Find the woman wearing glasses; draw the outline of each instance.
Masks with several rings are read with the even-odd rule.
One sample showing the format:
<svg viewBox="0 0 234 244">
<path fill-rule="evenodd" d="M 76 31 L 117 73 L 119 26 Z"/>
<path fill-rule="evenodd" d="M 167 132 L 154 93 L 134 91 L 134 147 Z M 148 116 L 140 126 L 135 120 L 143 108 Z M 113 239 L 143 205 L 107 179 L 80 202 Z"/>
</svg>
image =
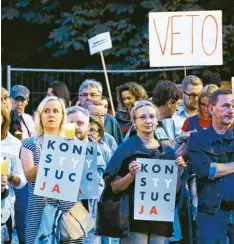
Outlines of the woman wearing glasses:
<svg viewBox="0 0 234 244">
<path fill-rule="evenodd" d="M 133 214 L 134 210 L 134 185 L 136 173 L 140 170 L 141 166 L 140 162 L 136 161 L 136 158 L 168 159 L 174 159 L 179 166 L 179 170 L 185 166 L 185 163 L 182 157 L 176 158 L 174 151 L 170 146 L 158 142 L 155 137 L 155 129 L 158 123 L 157 116 L 157 109 L 151 102 L 143 100 L 135 103 L 135 104 L 131 111 L 131 116 L 132 122 L 135 126 L 137 131 L 137 135 L 130 138 L 120 145 L 111 160 L 104 174 L 104 179 L 109 186 L 111 186 L 112 194 L 117 196 L 121 193 L 126 193 L 129 197 L 129 220 L 130 228 L 128 237 L 121 238 L 121 244 L 142 243 L 140 244 L 156 243 L 160 243 L 164 244 L 169 242 L 169 237 L 172 236 L 173 223 L 169 222 L 134 220 Z M 177 188 L 179 189 L 180 180 L 178 180 Z"/>
<path fill-rule="evenodd" d="M 183 132 L 196 131 L 200 131 L 203 129 L 207 129 L 211 124 L 211 118 L 208 110 L 209 100 L 210 95 L 216 90 L 219 88 L 217 86 L 213 84 L 208 84 L 210 85 L 206 85 L 201 91 L 198 98 L 198 114 L 190 117 L 186 119 L 182 127 L 182 135 L 183 133 Z"/>
</svg>

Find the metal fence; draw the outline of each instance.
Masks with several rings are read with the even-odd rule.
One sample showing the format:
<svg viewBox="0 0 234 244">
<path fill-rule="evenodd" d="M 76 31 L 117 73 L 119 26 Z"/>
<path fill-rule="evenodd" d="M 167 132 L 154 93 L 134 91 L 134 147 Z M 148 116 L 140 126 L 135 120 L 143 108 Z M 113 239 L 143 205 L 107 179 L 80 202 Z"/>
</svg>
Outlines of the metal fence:
<svg viewBox="0 0 234 244">
<path fill-rule="evenodd" d="M 104 74 L 103 70 L 89 70 L 57 69 L 43 69 L 21 68 L 14 68 L 9 65 L 7 67 L 7 80 L 6 85 L 9 92 L 11 87 L 17 84 L 21 84 L 27 87 L 31 91 L 30 98 L 30 102 L 28 108 L 28 112 L 31 113 L 34 111 L 42 99 L 46 95 L 48 83 L 54 81 L 60 81 L 65 83 L 68 87 L 71 96 L 71 100 L 75 98 L 77 95 L 80 84 L 86 79 L 90 78 L 95 79 L 101 82 L 103 86 L 104 90 L 104 95 L 107 95 L 107 91 L 105 82 L 104 78 Z M 113 95 L 114 103 L 116 102 L 115 90 L 117 86 L 126 82 L 132 81 L 136 81 L 143 85 L 147 90 L 150 96 L 152 91 L 151 87 L 155 86 L 156 79 L 152 82 L 152 77 L 157 77 L 162 72 L 168 72 L 181 71 L 183 76 L 183 67 L 174 67 L 172 68 L 164 68 L 136 70 L 107 70 L 110 83 L 111 90 Z M 191 70 L 204 68 L 199 66 L 197 67 L 187 67 L 187 70 Z"/>
</svg>

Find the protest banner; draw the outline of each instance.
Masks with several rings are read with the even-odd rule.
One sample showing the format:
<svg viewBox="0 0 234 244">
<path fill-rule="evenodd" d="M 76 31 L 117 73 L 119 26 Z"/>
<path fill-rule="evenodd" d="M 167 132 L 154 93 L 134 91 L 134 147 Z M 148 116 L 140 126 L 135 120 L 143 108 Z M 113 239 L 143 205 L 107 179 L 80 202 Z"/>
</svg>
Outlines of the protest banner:
<svg viewBox="0 0 234 244">
<path fill-rule="evenodd" d="M 98 197 L 98 180 L 97 173 L 98 175 L 97 168 L 97 143 L 93 142 L 89 142 L 87 146 L 87 150 L 85 160 L 81 182 L 79 194 L 81 199 L 97 199 Z"/>
<path fill-rule="evenodd" d="M 77 140 L 67 140 L 61 137 L 45 135 L 43 140 L 43 144 L 38 169 L 35 185 L 34 194 L 50 198 L 75 202 L 77 201 L 78 194 L 84 165 L 86 153 L 87 144 L 81 141 Z"/>
<path fill-rule="evenodd" d="M 104 32 L 106 33 L 102 33 L 93 37 L 88 40 L 89 44 L 90 54 L 92 55 L 98 52 L 100 52 L 101 59 L 103 67 L 105 79 L 107 87 L 109 97 L 113 114 L 114 117 L 115 115 L 115 111 L 112 96 L 107 73 L 105 61 L 103 53 L 103 51 L 112 47 L 110 32 Z"/>
<path fill-rule="evenodd" d="M 149 13 L 149 49 L 150 67 L 180 66 L 199 65 L 223 65 L 222 32 L 222 11 L 186 11 L 184 12 L 153 12 Z"/>
<path fill-rule="evenodd" d="M 173 222 L 174 220 L 175 201 L 176 193 L 177 175 L 178 167 L 174 160 L 145 159 L 139 158 L 138 157 L 137 161 L 141 162 L 141 171 L 136 173 L 135 186 L 134 213 L 134 219 L 141 220 L 160 221 L 164 221 Z"/>
</svg>

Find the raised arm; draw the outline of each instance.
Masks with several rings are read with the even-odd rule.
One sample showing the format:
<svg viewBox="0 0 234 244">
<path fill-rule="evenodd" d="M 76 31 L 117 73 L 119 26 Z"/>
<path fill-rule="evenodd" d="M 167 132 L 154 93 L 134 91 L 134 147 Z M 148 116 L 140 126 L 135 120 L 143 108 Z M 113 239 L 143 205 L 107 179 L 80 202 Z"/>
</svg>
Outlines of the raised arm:
<svg viewBox="0 0 234 244">
<path fill-rule="evenodd" d="M 38 167 L 38 165 L 35 166 L 34 161 L 34 155 L 32 151 L 23 147 L 22 147 L 20 156 L 21 158 L 22 165 L 25 175 L 26 179 L 31 182 L 34 182 L 36 178 Z"/>
<path fill-rule="evenodd" d="M 129 173 L 128 173 L 123 177 L 118 176 L 111 182 L 111 186 L 114 193 L 118 193 L 123 191 L 127 189 L 133 181 L 134 181 L 136 172 L 140 170 L 141 169 L 141 165 L 140 163 L 136 161 L 132 161 L 129 165 Z"/>
</svg>

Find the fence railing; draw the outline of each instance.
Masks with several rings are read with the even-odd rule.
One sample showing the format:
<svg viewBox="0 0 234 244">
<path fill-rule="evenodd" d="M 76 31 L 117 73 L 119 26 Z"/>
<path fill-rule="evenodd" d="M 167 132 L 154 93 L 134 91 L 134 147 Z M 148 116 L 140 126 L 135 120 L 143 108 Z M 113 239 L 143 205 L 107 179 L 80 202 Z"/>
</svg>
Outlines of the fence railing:
<svg viewBox="0 0 234 244">
<path fill-rule="evenodd" d="M 57 80 L 66 83 L 69 89 L 72 100 L 77 95 L 79 86 L 85 79 L 90 78 L 96 79 L 102 83 L 104 90 L 104 94 L 107 95 L 105 82 L 104 78 L 104 74 L 103 70 L 72 69 L 54 69 L 20 68 L 11 67 L 9 64 L 7 67 L 7 88 L 10 92 L 10 88 L 14 85 L 19 84 L 25 85 L 30 90 L 31 94 L 31 101 L 29 106 L 30 110 L 34 110 L 37 106 L 41 100 L 46 94 L 47 90 L 48 82 Z M 156 76 L 161 72 L 183 71 L 185 69 L 182 67 L 171 67 L 169 68 L 141 69 L 139 70 L 107 70 L 109 78 L 111 90 L 113 95 L 113 99 L 115 100 L 115 88 L 121 84 L 130 81 L 136 81 L 144 85 L 151 79 L 151 77 Z M 202 69 L 203 66 L 190 67 L 186 67 L 187 70 Z"/>
</svg>

